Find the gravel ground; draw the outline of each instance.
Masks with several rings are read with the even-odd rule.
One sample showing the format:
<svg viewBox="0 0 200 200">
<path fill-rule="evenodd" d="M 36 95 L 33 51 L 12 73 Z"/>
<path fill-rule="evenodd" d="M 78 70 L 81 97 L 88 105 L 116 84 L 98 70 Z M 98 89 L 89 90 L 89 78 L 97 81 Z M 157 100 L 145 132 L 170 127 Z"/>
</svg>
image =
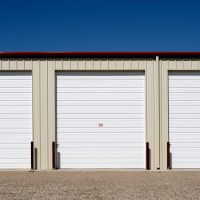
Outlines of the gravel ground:
<svg viewBox="0 0 200 200">
<path fill-rule="evenodd" d="M 61 199 L 72 200 L 131 200 L 135 199 L 140 200 L 149 200 L 153 199 L 158 200 L 160 199 L 179 200 L 189 199 L 193 200 L 200 199 L 200 172 L 156 172 L 114 171 L 101 172 L 93 171 L 76 171 L 72 172 L 66 171 L 53 171 L 51 172 L 0 172 L 0 199 L 5 200 L 11 200 L 21 199 L 19 200 L 35 199 L 39 200 L 44 199 L 53 199 L 57 200 Z"/>
</svg>

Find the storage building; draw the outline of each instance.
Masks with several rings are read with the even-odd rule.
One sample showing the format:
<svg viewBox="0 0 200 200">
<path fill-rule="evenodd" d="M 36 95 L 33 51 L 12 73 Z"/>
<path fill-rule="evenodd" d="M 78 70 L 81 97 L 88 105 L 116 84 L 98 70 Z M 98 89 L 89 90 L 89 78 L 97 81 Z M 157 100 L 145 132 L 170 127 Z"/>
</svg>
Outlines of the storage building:
<svg viewBox="0 0 200 200">
<path fill-rule="evenodd" d="M 37 169 L 41 170 L 54 169 L 146 169 L 156 170 L 179 169 L 200 169 L 200 52 L 111 52 L 53 53 L 27 52 L 9 53 L 0 53 L 0 169 Z"/>
</svg>

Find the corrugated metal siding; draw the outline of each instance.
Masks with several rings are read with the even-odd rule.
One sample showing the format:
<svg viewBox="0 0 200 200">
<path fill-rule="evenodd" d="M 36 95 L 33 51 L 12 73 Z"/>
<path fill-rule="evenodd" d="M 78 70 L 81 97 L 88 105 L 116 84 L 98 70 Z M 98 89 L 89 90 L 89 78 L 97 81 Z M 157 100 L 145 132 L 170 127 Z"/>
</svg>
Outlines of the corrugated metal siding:
<svg viewBox="0 0 200 200">
<path fill-rule="evenodd" d="M 32 60 L 28 59 L 23 60 L 21 59 L 1 59 L 0 62 L 0 70 L 32 70 Z"/>
<path fill-rule="evenodd" d="M 133 70 L 140 69 L 145 69 L 147 63 L 150 62 L 155 62 L 154 60 L 146 59 L 139 59 L 141 60 L 135 59 L 47 59 L 48 63 L 49 63 L 53 62 L 56 70 L 128 70 L 135 69 Z M 0 59 L 0 69 L 3 70 L 32 70 L 33 61 L 34 62 L 39 62 L 43 60 L 34 59 L 24 59 L 26 60 L 20 59 Z"/>
<path fill-rule="evenodd" d="M 123 59 L 83 59 L 68 59 L 60 60 L 56 59 L 56 60 L 53 61 L 53 60 L 50 62 L 55 62 L 55 69 L 58 70 L 130 70 L 134 69 L 135 70 L 137 69 L 144 70 L 146 66 L 147 62 L 152 62 L 152 60 L 143 60 Z"/>
<path fill-rule="evenodd" d="M 162 66 L 166 66 L 168 70 L 199 70 L 200 68 L 200 60 L 196 59 L 183 60 L 183 59 L 171 59 L 167 60 L 160 60 L 160 64 L 162 69 Z"/>
</svg>

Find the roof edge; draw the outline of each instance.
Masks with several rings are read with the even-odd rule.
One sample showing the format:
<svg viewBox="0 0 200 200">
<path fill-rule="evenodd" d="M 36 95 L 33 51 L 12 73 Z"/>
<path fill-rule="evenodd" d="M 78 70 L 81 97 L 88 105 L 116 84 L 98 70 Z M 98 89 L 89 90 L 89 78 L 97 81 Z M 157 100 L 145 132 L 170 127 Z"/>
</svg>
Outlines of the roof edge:
<svg viewBox="0 0 200 200">
<path fill-rule="evenodd" d="M 0 52 L 0 57 L 45 57 L 157 57 L 155 56 L 164 57 L 200 57 L 200 52 Z"/>
</svg>

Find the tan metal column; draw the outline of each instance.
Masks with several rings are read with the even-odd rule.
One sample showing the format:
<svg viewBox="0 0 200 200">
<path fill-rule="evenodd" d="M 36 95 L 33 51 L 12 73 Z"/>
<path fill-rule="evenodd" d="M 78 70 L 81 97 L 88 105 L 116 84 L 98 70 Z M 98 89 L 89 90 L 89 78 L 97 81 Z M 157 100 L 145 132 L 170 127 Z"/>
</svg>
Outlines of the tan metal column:
<svg viewBox="0 0 200 200">
<path fill-rule="evenodd" d="M 155 169 L 160 169 L 160 71 L 159 60 L 159 56 L 156 56 L 156 62 L 154 66 L 154 94 L 155 112 L 155 146 Z"/>
</svg>

